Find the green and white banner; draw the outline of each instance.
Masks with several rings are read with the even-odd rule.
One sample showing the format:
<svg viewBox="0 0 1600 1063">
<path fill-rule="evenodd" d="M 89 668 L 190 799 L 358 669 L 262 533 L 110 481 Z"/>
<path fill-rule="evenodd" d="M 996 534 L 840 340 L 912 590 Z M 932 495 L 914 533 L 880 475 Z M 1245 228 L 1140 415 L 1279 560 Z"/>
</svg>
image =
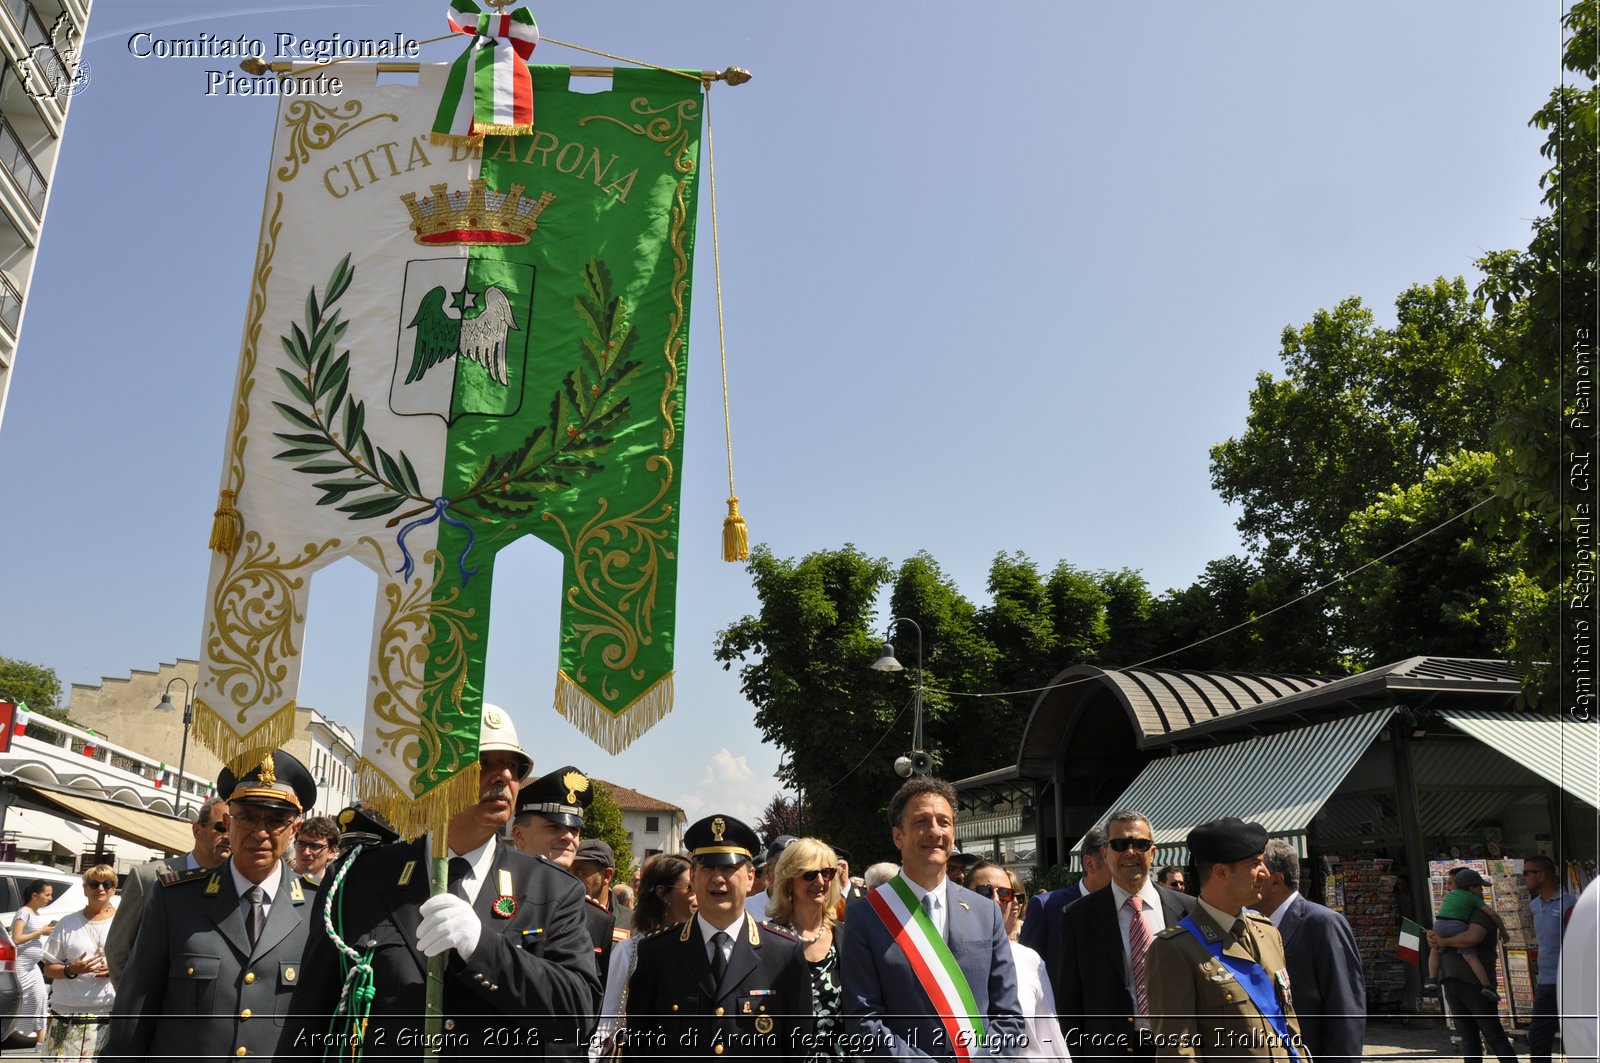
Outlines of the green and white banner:
<svg viewBox="0 0 1600 1063">
<path fill-rule="evenodd" d="M 424 65 L 417 86 L 376 84 L 372 65 L 342 64 L 340 97 L 282 97 L 222 478 L 201 665 L 197 733 L 226 760 L 240 760 L 291 735 L 311 574 L 341 557 L 355 557 L 381 576 L 374 612 L 361 792 L 412 835 L 474 787 L 495 554 L 531 534 L 565 557 L 555 708 L 610 752 L 623 748 L 671 709 L 679 481 L 702 100 L 699 77 L 619 69 L 608 92 L 570 92 L 567 68 L 532 67 L 537 114 L 533 133 L 438 145 L 429 137 L 450 67 Z"/>
</svg>

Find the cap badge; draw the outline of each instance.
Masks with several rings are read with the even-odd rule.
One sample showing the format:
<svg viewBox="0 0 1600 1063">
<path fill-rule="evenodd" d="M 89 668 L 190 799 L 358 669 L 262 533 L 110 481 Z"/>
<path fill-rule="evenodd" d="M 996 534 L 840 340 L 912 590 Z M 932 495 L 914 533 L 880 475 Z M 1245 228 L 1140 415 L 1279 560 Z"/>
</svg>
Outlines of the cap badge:
<svg viewBox="0 0 1600 1063">
<path fill-rule="evenodd" d="M 726 826 L 726 822 L 722 817 L 718 816 L 713 819 L 711 824 L 712 840 L 717 843 L 723 843 Z"/>
<path fill-rule="evenodd" d="M 590 781 L 582 772 L 572 771 L 565 774 L 561 781 L 566 790 L 566 803 L 574 806 L 577 802 L 577 794 L 587 792 L 590 787 Z"/>
<path fill-rule="evenodd" d="M 482 718 L 484 724 L 493 729 L 498 729 L 502 727 L 504 723 L 503 715 L 500 710 L 494 707 L 485 707 Z"/>
<path fill-rule="evenodd" d="M 275 764 L 272 752 L 268 751 L 262 760 L 259 771 L 259 776 L 261 784 L 269 787 L 276 784 Z"/>
</svg>

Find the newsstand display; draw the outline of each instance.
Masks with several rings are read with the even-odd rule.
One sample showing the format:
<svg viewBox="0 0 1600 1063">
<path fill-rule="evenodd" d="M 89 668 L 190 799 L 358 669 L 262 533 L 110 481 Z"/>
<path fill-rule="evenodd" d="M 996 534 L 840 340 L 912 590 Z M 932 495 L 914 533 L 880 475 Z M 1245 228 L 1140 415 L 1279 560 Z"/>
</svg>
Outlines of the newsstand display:
<svg viewBox="0 0 1600 1063">
<path fill-rule="evenodd" d="M 1501 961 L 1497 966 L 1497 991 L 1500 996 L 1499 1012 L 1502 1023 L 1510 1030 L 1531 1023 L 1534 988 L 1529 952 L 1535 944 L 1532 915 L 1521 879 L 1522 860 L 1451 859 L 1430 861 L 1429 866 L 1429 891 L 1432 910 L 1429 914 L 1429 926 L 1445 895 L 1454 885 L 1449 874 L 1458 868 L 1469 868 L 1479 873 L 1489 883 L 1484 889 L 1484 901 L 1499 915 L 1507 930 L 1508 939 L 1501 948 Z"/>
<path fill-rule="evenodd" d="M 1398 933 L 1401 919 L 1392 858 L 1341 859 L 1338 855 L 1325 855 L 1323 859 L 1325 904 L 1342 913 L 1351 925 L 1361 959 L 1370 1012 L 1393 1011 L 1400 1009 L 1405 993 L 1405 964 L 1400 960 Z"/>
</svg>

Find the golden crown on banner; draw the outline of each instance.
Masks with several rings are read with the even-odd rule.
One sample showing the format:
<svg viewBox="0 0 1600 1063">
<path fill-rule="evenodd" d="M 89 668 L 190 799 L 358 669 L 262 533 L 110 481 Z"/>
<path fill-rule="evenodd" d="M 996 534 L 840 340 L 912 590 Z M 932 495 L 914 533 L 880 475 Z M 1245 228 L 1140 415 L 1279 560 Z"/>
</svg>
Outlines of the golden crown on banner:
<svg viewBox="0 0 1600 1063">
<path fill-rule="evenodd" d="M 431 246 L 475 244 L 517 245 L 527 243 L 541 213 L 556 196 L 546 190 L 536 200 L 524 197 L 525 185 L 513 184 L 508 193 L 491 189 L 483 178 L 472 178 L 467 190 L 451 189 L 444 183 L 431 185 L 432 195 L 419 201 L 415 193 L 405 193 L 400 197 L 410 212 L 416 243 Z"/>
</svg>

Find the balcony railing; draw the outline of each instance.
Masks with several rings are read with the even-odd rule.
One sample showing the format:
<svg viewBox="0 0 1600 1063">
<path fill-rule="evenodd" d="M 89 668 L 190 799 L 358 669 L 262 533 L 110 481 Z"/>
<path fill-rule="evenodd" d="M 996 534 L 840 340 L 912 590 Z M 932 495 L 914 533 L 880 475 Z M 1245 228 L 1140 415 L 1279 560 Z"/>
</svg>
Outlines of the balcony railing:
<svg viewBox="0 0 1600 1063">
<path fill-rule="evenodd" d="M 7 275 L 0 271 L 0 321 L 14 339 L 18 334 L 23 297 Z"/>
<path fill-rule="evenodd" d="M 0 114 L 0 162 L 12 177 L 30 204 L 36 216 L 42 217 L 48 183 L 14 129 L 4 117 Z"/>
</svg>

